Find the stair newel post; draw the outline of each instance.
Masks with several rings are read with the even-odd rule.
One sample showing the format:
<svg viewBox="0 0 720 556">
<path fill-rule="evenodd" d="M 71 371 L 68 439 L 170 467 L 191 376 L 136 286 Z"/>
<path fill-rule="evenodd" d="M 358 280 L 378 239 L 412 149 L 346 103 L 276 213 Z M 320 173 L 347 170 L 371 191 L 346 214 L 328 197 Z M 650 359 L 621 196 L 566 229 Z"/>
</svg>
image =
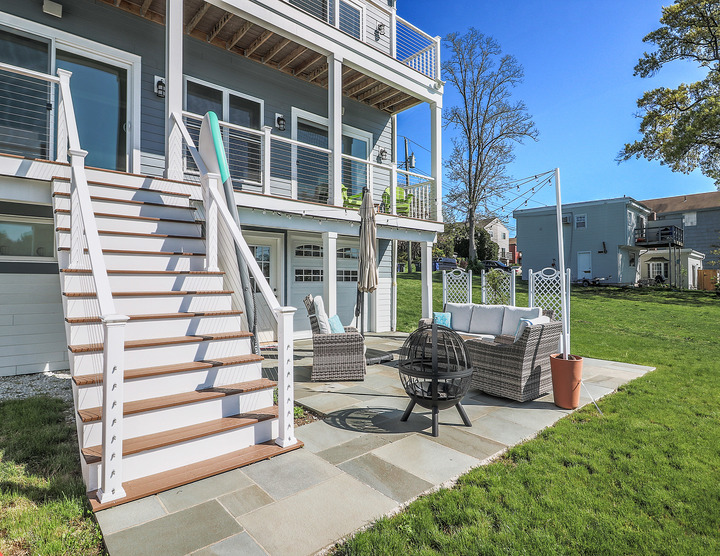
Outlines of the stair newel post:
<svg viewBox="0 0 720 556">
<path fill-rule="evenodd" d="M 58 108 L 57 115 L 57 132 L 56 155 L 56 162 L 68 162 L 68 129 L 66 109 L 65 108 L 66 104 L 65 91 L 69 91 L 69 82 L 72 72 L 62 69 L 58 69 L 57 73 L 60 80 Z"/>
<path fill-rule="evenodd" d="M 279 435 L 275 443 L 284 448 L 297 443 L 294 433 L 294 392 L 293 351 L 293 319 L 297 308 L 291 307 L 277 307 L 275 311 L 277 319 L 278 345 L 278 395 Z"/>
<path fill-rule="evenodd" d="M 219 174 L 208 173 L 203 180 L 202 187 L 203 200 L 205 209 L 206 233 L 206 271 L 215 272 L 219 270 L 218 263 L 218 208 L 216 202 L 216 198 L 219 190 L 220 178 Z M 211 194 L 211 190 L 215 192 L 215 196 Z"/>
<path fill-rule="evenodd" d="M 71 239 L 69 268 L 80 268 L 83 249 L 84 228 L 81 204 L 77 185 L 79 172 L 84 172 L 84 161 L 88 151 L 77 149 L 69 149 L 71 164 L 70 199 Z"/>
<path fill-rule="evenodd" d="M 128 316 L 120 315 L 104 315 L 102 319 L 105 337 L 103 356 L 103 398 L 102 421 L 102 475 L 100 479 L 100 488 L 97 495 L 100 502 L 105 503 L 127 496 L 122 486 L 123 440 L 123 418 L 124 350 L 125 325 L 128 320 Z"/>
</svg>

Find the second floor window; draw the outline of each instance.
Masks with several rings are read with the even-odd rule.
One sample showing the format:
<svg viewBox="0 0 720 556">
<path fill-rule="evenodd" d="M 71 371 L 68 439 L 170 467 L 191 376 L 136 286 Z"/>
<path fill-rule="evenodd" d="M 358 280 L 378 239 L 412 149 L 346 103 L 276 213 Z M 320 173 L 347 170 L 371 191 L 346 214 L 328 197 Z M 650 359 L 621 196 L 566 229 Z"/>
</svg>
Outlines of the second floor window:
<svg viewBox="0 0 720 556">
<path fill-rule="evenodd" d="M 587 225 L 586 215 L 577 215 L 575 218 L 575 228 L 578 229 L 585 229 Z"/>
</svg>

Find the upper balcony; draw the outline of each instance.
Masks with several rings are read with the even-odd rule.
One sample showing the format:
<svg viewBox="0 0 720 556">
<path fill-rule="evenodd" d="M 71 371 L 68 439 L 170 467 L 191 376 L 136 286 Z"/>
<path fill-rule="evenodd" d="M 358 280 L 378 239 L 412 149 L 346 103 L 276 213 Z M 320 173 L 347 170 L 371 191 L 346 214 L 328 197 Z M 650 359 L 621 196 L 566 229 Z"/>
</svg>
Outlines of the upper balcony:
<svg viewBox="0 0 720 556">
<path fill-rule="evenodd" d="M 661 221 L 657 221 L 652 225 L 635 229 L 634 234 L 635 245 L 639 247 L 683 247 L 684 235 L 684 229 L 673 225 L 663 225 Z"/>
</svg>

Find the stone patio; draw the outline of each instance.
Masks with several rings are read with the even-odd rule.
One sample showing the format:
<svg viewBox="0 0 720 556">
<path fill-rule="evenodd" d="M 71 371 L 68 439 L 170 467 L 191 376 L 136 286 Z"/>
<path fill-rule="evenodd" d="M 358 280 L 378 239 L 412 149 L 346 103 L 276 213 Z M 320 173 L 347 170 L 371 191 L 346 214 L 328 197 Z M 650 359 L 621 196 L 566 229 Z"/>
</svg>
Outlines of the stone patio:
<svg viewBox="0 0 720 556">
<path fill-rule="evenodd" d="M 397 359 L 385 364 L 370 366 L 364 382 L 314 383 L 309 381 L 312 352 L 311 339 L 295 342 L 296 401 L 327 418 L 295 429 L 297 437 L 306 444 L 303 449 L 96 514 L 111 556 L 146 554 L 180 555 L 283 554 L 302 555 L 315 553 L 421 495 L 449 483 L 468 470 L 489 461 L 513 445 L 526 440 L 571 412 L 554 406 L 551 394 L 524 404 L 484 395 L 472 390 L 462 402 L 474 426 L 465 427 L 454 409 L 440 412 L 440 437 L 431 437 L 431 413 L 417 406 L 407 423 L 399 420 L 408 402 L 397 373 Z M 587 389 L 596 399 L 610 393 L 619 386 L 646 373 L 654 368 L 585 358 L 583 378 Z M 368 357 L 382 353 L 398 353 L 406 334 L 367 335 Z M 272 352 L 267 352 L 264 366 L 269 377 L 276 371 Z M 592 402 L 583 389 L 581 405 Z"/>
</svg>

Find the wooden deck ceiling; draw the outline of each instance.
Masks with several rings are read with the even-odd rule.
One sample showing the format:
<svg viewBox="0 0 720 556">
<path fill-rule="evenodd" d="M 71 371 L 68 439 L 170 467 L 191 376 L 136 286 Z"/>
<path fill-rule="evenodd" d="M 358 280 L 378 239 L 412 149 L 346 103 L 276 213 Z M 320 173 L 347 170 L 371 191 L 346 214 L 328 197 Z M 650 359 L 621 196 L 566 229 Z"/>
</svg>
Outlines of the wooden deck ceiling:
<svg viewBox="0 0 720 556">
<path fill-rule="evenodd" d="M 186 34 L 254 61 L 325 88 L 328 83 L 328 64 L 324 55 L 222 9 L 201 0 L 184 0 L 184 21 Z M 343 67 L 343 95 L 388 113 L 395 114 L 422 102 L 404 92 L 354 69 Z M 165 24 L 165 0 L 101 0 L 101 1 L 160 24 Z"/>
</svg>

